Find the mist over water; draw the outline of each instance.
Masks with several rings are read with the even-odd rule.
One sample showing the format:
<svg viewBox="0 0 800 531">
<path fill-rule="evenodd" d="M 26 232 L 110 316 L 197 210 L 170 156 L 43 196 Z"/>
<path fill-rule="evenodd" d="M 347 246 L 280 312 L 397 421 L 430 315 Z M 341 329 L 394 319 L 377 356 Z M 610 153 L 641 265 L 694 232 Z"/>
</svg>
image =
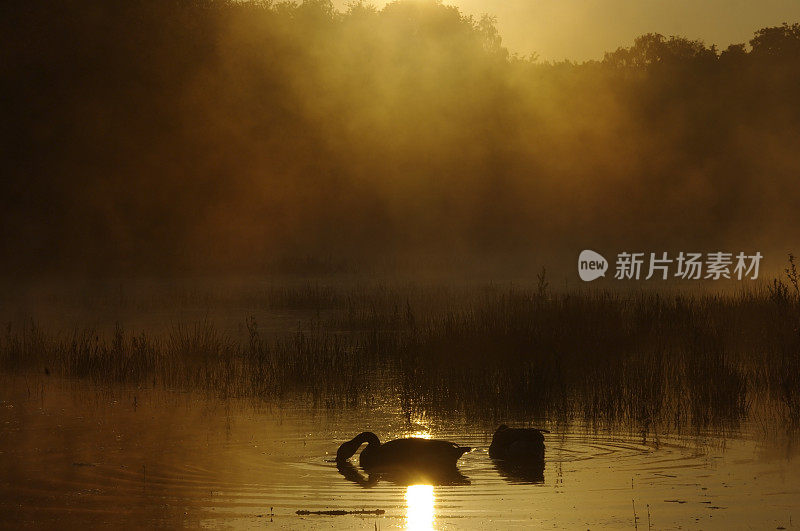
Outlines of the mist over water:
<svg viewBox="0 0 800 531">
<path fill-rule="evenodd" d="M 445 528 L 450 527 L 676 528 L 789 527 L 797 517 L 800 416 L 800 275 L 793 253 L 800 238 L 800 95 L 800 24 L 753 28 L 749 42 L 725 46 L 650 33 L 620 40 L 597 62 L 547 62 L 510 52 L 492 16 L 472 16 L 436 0 L 349 3 L 204 0 L 8 0 L 0 18 L 0 382 L 0 526 L 119 527 Z M 728 280 L 679 280 L 674 261 L 662 281 L 614 280 L 621 253 L 643 253 L 642 279 L 651 253 L 703 253 L 708 273 L 713 252 L 732 253 Z M 389 472 L 333 459 L 344 441 L 347 456 L 359 441 L 369 441 L 372 462 L 389 462 Z M 501 430 L 509 445 L 493 456 L 523 457 L 522 463 L 490 458 L 488 447 L 499 424 L 549 429 L 547 433 Z M 736 254 L 762 260 L 757 280 L 736 280 Z M 410 465 L 436 462 L 444 448 L 451 469 L 443 482 Z M 473 449 L 422 441 L 377 444 L 407 436 L 444 439 Z"/>
<path fill-rule="evenodd" d="M 800 118 L 795 90 L 800 77 L 800 31 L 796 26 L 756 29 L 750 45 L 722 50 L 694 40 L 647 35 L 596 62 L 545 64 L 508 54 L 492 19 L 462 16 L 456 8 L 432 2 L 395 2 L 378 9 L 360 3 L 338 12 L 325 0 L 288 4 L 221 2 L 10 2 L 2 23 L 2 111 L 7 123 L 2 134 L 3 169 L 0 247 L 5 273 L 133 274 L 385 271 L 488 271 L 495 275 L 518 274 L 540 266 L 574 269 L 574 257 L 581 249 L 762 252 L 774 270 L 797 239 Z"/>
</svg>

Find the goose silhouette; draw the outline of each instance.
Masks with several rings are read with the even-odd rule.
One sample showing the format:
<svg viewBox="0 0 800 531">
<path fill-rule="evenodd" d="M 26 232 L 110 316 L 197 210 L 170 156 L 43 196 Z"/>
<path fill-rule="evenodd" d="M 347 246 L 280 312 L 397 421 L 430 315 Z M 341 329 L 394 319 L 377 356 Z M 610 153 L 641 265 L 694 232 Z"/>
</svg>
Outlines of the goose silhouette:
<svg viewBox="0 0 800 531">
<path fill-rule="evenodd" d="M 351 440 L 344 443 L 338 449 L 336 459 L 337 464 L 346 463 L 358 450 L 362 444 L 367 443 L 366 447 L 360 452 L 359 463 L 364 470 L 406 469 L 404 470 L 433 470 L 454 469 L 459 458 L 464 454 L 470 452 L 472 448 L 460 446 L 452 442 L 441 440 L 418 438 L 403 438 L 381 443 L 377 435 L 371 432 L 362 432 Z"/>
<path fill-rule="evenodd" d="M 544 434 L 549 431 L 532 428 L 511 428 L 503 423 L 495 431 L 489 450 L 489 456 L 493 459 L 511 461 L 543 461 L 545 448 L 544 441 Z"/>
</svg>

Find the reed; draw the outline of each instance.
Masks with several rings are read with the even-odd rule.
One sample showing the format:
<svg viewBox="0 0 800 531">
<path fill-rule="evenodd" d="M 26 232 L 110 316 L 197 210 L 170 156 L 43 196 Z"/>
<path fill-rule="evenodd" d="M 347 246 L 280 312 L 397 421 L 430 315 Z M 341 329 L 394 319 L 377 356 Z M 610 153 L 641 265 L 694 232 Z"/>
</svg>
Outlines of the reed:
<svg viewBox="0 0 800 531">
<path fill-rule="evenodd" d="M 128 332 L 119 324 L 109 336 L 88 328 L 66 333 L 46 332 L 33 321 L 8 324 L 0 342 L 0 367 L 9 372 L 41 371 L 67 378 L 203 391 L 214 396 L 267 400 L 301 396 L 320 406 L 345 407 L 396 396 L 409 414 L 455 414 L 488 421 L 501 418 L 542 419 L 547 422 L 581 422 L 599 426 L 624 424 L 644 432 L 722 426 L 734 428 L 754 415 L 767 424 L 795 430 L 800 424 L 800 302 L 797 291 L 778 281 L 729 294 L 712 293 L 575 291 L 550 294 L 545 281 L 532 288 L 513 286 L 453 287 L 404 285 L 279 287 L 259 290 L 259 307 L 305 309 L 296 329 L 277 334 L 264 332 L 253 317 L 244 322 L 245 338 L 220 332 L 210 319 L 178 324 L 165 333 Z"/>
</svg>

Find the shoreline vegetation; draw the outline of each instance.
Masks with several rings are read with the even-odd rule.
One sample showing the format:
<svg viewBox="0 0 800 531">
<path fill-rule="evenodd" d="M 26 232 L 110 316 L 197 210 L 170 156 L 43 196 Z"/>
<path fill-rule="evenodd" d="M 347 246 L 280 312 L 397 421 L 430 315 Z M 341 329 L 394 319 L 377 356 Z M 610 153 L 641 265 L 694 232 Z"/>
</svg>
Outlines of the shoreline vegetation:
<svg viewBox="0 0 800 531">
<path fill-rule="evenodd" d="M 543 419 L 554 425 L 578 422 L 599 427 L 627 427 L 647 435 L 712 427 L 736 429 L 743 421 L 753 421 L 766 430 L 790 433 L 800 427 L 800 293 L 791 263 L 785 279 L 732 293 L 615 292 L 604 290 L 551 292 L 543 274 L 534 288 L 487 286 L 454 291 L 380 285 L 362 288 L 310 285 L 264 291 L 262 307 L 304 312 L 295 330 L 265 333 L 254 318 L 247 319 L 243 338 L 220 331 L 209 319 L 177 324 L 163 334 L 127 330 L 119 323 L 110 338 L 92 329 L 78 329 L 71 333 L 48 332 L 34 322 L 8 323 L 0 337 L 0 366 L 6 373 L 34 373 L 88 380 L 104 385 L 120 384 L 197 391 L 214 397 L 264 401 L 301 396 L 318 406 L 333 408 L 353 407 L 390 394 L 398 397 L 406 414 L 445 415 L 455 412 L 476 420 Z"/>
</svg>

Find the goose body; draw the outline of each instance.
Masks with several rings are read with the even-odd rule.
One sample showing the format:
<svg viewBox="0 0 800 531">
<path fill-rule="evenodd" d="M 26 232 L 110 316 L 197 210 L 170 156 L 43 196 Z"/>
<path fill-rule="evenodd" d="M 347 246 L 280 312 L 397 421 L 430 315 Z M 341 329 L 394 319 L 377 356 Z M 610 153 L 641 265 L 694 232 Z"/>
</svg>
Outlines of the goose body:
<svg viewBox="0 0 800 531">
<path fill-rule="evenodd" d="M 500 425 L 494 435 L 489 450 L 490 457 L 494 459 L 513 461 L 544 460 L 544 435 L 545 431 L 532 428 L 511 428 L 505 425 Z"/>
<path fill-rule="evenodd" d="M 392 440 L 382 444 L 376 434 L 370 432 L 364 432 L 341 445 L 337 452 L 336 463 L 343 463 L 353 456 L 363 443 L 368 443 L 359 456 L 359 463 L 364 470 L 400 468 L 409 469 L 431 469 L 454 468 L 459 458 L 465 453 L 469 452 L 471 448 L 463 447 L 449 441 L 418 438 L 407 438 Z"/>
</svg>

